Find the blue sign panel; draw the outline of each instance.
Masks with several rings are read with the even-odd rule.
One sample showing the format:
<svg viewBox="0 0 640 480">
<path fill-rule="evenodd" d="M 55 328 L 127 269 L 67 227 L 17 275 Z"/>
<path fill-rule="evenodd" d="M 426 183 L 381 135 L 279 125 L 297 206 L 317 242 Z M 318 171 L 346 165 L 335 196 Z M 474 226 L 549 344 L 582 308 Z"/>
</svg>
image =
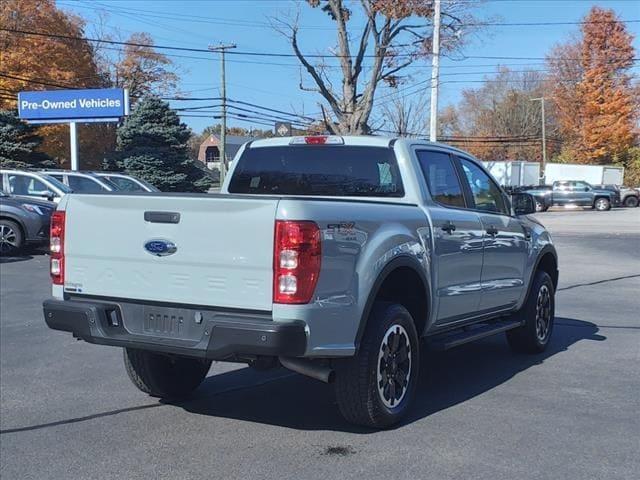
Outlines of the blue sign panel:
<svg viewBox="0 0 640 480">
<path fill-rule="evenodd" d="M 128 96 L 126 91 L 122 89 L 80 89 L 76 90 L 59 90 L 22 92 L 18 93 L 18 105 L 19 117 L 32 123 L 61 123 L 75 121 L 115 121 L 129 113 Z"/>
</svg>

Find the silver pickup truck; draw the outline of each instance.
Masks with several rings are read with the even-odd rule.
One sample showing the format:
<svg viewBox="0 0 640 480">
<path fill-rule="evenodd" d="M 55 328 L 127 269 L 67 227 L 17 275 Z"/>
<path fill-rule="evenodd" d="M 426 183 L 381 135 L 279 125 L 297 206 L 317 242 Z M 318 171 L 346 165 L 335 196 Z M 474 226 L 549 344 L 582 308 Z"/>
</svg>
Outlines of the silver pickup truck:
<svg viewBox="0 0 640 480">
<path fill-rule="evenodd" d="M 473 156 L 448 146 L 416 140 L 369 137 L 315 136 L 256 140 L 241 147 L 219 194 L 154 194 L 66 195 L 53 215 L 51 233 L 51 270 L 54 299 L 44 302 L 44 317 L 50 328 L 69 332 L 86 342 L 123 347 L 126 370 L 136 387 L 153 396 L 176 399 L 191 394 L 206 377 L 212 360 L 243 362 L 258 368 L 283 367 L 335 385 L 338 407 L 348 422 L 379 428 L 395 425 L 408 410 L 418 382 L 423 347 L 445 349 L 505 331 L 510 347 L 519 352 L 541 353 L 548 344 L 553 327 L 555 290 L 558 282 L 557 255 L 547 230 L 528 215 L 536 209 L 532 196 L 523 193 L 508 197 Z"/>
</svg>

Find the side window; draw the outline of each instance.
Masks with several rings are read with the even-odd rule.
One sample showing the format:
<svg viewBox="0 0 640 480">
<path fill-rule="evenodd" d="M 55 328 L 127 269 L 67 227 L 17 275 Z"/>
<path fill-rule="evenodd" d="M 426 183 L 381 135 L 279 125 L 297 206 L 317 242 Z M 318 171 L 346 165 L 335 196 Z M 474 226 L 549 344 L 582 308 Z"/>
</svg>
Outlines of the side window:
<svg viewBox="0 0 640 480">
<path fill-rule="evenodd" d="M 20 175 L 9 175 L 9 187 L 10 193 L 16 195 L 39 196 L 43 196 L 50 190 L 43 182 L 33 177 Z"/>
<path fill-rule="evenodd" d="M 99 184 L 88 178 L 77 176 L 69 175 L 68 178 L 69 186 L 74 192 L 79 193 L 100 193 L 104 190 Z"/>
<path fill-rule="evenodd" d="M 484 211 L 500 213 L 508 215 L 508 211 L 501 191 L 494 181 L 475 163 L 461 157 L 460 160 L 473 197 L 476 209 Z"/>
<path fill-rule="evenodd" d="M 441 152 L 429 151 L 417 151 L 417 157 L 430 192 L 433 199 L 437 202 L 444 205 L 463 208 L 465 207 L 464 195 L 452 160 L 449 154 Z"/>
<path fill-rule="evenodd" d="M 120 190 L 127 191 L 143 191 L 145 190 L 132 180 L 122 177 L 110 176 L 106 178 L 116 185 Z"/>
</svg>

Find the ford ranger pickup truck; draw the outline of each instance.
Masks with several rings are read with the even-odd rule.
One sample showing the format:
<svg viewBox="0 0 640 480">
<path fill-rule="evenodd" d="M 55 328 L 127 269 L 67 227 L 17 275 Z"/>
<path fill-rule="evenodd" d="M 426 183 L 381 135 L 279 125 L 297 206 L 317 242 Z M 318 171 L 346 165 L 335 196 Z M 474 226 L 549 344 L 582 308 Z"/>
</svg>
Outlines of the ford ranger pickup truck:
<svg viewBox="0 0 640 480">
<path fill-rule="evenodd" d="M 552 188 L 543 188 L 527 190 L 528 193 L 534 196 L 536 203 L 536 211 L 546 211 L 552 206 L 570 206 L 589 207 L 601 211 L 610 210 L 612 206 L 618 206 L 620 202 L 620 196 L 618 192 L 613 191 L 601 188 L 596 188 L 584 181 L 557 181 L 553 183 Z"/>
<path fill-rule="evenodd" d="M 54 299 L 44 301 L 44 315 L 47 325 L 91 343 L 123 347 L 125 367 L 134 385 L 151 396 L 173 399 L 189 396 L 206 377 L 212 361 L 243 362 L 260 369 L 280 366 L 334 385 L 339 409 L 348 422 L 376 428 L 392 427 L 407 413 L 418 383 L 423 348 L 445 349 L 503 332 L 515 352 L 539 353 L 546 348 L 554 328 L 554 295 L 558 280 L 557 254 L 548 231 L 530 215 L 536 208 L 532 197 L 524 192 L 509 198 L 474 157 L 453 147 L 424 141 L 373 137 L 312 136 L 256 140 L 241 147 L 219 194 L 117 193 L 106 195 L 66 194 L 53 216 L 51 231 L 51 271 Z"/>
</svg>

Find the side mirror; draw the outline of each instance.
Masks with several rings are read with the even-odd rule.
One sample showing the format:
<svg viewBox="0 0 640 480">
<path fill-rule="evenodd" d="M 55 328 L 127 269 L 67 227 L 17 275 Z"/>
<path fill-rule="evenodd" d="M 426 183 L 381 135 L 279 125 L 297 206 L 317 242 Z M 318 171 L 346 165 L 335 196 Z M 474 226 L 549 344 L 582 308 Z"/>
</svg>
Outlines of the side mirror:
<svg viewBox="0 0 640 480">
<path fill-rule="evenodd" d="M 511 199 L 514 213 L 516 216 L 525 215 L 531 214 L 536 212 L 536 203 L 534 198 L 531 194 L 523 193 L 515 193 L 511 195 Z"/>
<path fill-rule="evenodd" d="M 47 199 L 47 200 L 52 201 L 55 199 L 56 195 L 54 192 L 48 190 L 41 193 L 40 196 Z"/>
</svg>

